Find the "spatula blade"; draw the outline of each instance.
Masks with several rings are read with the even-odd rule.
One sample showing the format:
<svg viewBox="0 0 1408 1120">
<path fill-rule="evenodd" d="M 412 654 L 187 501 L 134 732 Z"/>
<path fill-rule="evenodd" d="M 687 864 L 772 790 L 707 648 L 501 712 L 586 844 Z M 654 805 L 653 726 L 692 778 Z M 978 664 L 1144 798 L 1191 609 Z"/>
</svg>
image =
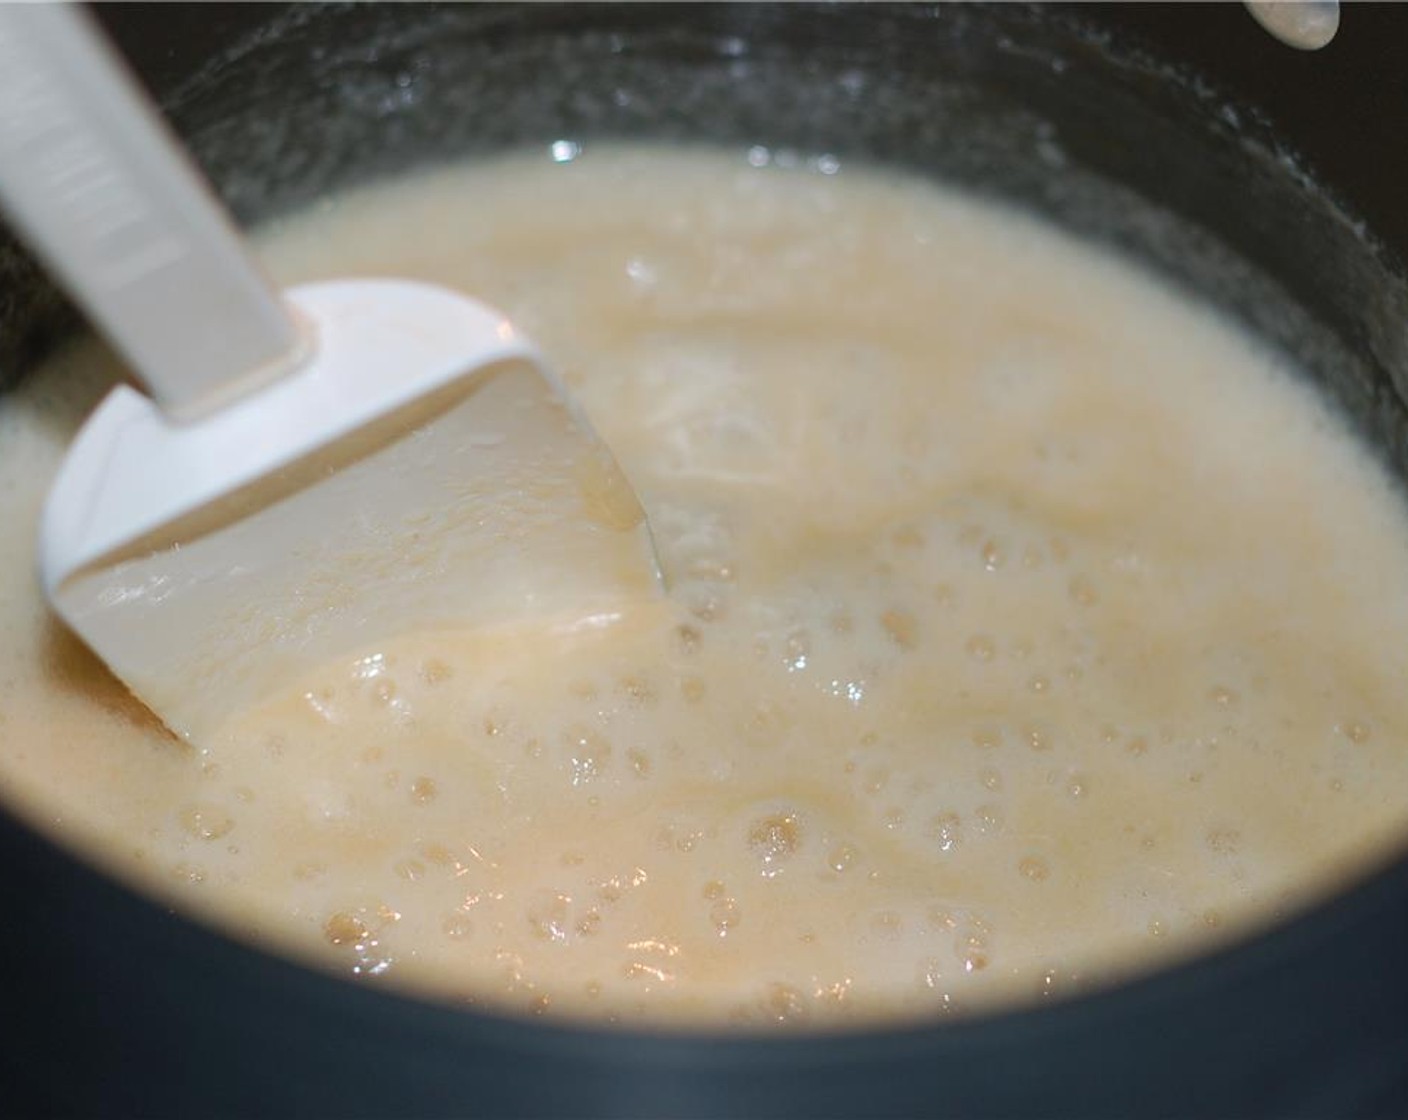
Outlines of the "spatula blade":
<svg viewBox="0 0 1408 1120">
<path fill-rule="evenodd" d="M 456 324 L 459 360 L 454 370 L 430 370 L 450 353 L 418 358 L 427 368 L 380 371 L 399 382 L 400 394 L 369 421 L 361 401 L 355 418 L 324 415 L 296 448 L 256 448 L 224 465 L 224 490 L 205 477 L 191 488 L 201 500 L 181 510 L 179 471 L 210 472 L 209 455 L 270 437 L 288 441 L 293 421 L 276 410 L 338 407 L 337 386 L 300 387 L 290 382 L 342 376 L 341 397 L 359 390 L 345 371 L 346 346 L 395 344 L 344 313 L 362 300 L 322 299 L 314 288 L 290 294 L 320 325 L 320 370 L 301 372 L 273 389 L 284 396 L 245 404 L 243 421 L 227 413 L 194 426 L 171 427 L 139 393 L 117 389 L 84 429 L 69 456 L 103 461 L 86 494 L 59 479 L 46 513 L 43 566 L 52 602 L 65 620 L 174 731 L 197 740 L 234 712 L 333 658 L 363 655 L 393 636 L 424 629 L 463 628 L 540 615 L 580 620 L 609 614 L 631 599 L 656 594 L 659 576 L 644 512 L 614 458 L 532 350 L 481 305 L 465 303 L 488 317 Z M 129 516 L 132 532 L 104 525 L 97 555 L 84 556 L 73 528 L 74 506 L 106 510 L 158 498 L 139 491 L 167 478 L 159 503 L 169 514 L 157 526 Z M 433 332 L 420 309 L 394 329 Z M 322 289 L 347 289 L 374 282 L 345 282 Z"/>
</svg>

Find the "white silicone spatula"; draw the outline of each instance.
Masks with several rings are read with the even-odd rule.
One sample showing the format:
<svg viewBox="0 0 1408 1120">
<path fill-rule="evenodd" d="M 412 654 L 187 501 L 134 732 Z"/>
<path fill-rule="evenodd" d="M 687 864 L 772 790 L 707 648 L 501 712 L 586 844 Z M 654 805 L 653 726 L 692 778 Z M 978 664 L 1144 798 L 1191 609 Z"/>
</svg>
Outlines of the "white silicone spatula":
<svg viewBox="0 0 1408 1120">
<path fill-rule="evenodd" d="M 44 587 L 56 611 L 171 728 L 193 738 L 330 657 L 375 655 L 377 644 L 406 631 L 487 624 L 548 613 L 580 621 L 655 590 L 659 575 L 643 511 L 617 464 L 526 340 L 492 309 L 445 289 L 398 280 L 343 280 L 274 293 L 255 268 L 234 229 L 141 94 L 82 14 L 64 5 L 0 4 L 0 198 L 9 217 L 150 390 L 150 398 L 124 385 L 113 390 L 82 428 L 54 481 L 41 526 L 40 563 Z"/>
</svg>

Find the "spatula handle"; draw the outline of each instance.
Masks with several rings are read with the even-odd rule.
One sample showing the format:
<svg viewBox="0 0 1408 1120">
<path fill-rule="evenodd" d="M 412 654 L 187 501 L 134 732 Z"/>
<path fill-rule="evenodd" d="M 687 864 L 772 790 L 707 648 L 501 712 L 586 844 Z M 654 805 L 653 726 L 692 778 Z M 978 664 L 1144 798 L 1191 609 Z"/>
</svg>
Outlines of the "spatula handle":
<svg viewBox="0 0 1408 1120">
<path fill-rule="evenodd" d="M 306 345 L 300 328 L 255 265 L 227 215 L 141 91 L 85 14 L 65 3 L 0 3 L 0 199 L 7 217 L 139 375 L 163 411 L 177 419 L 201 416 L 279 377 L 299 361 Z"/>
</svg>

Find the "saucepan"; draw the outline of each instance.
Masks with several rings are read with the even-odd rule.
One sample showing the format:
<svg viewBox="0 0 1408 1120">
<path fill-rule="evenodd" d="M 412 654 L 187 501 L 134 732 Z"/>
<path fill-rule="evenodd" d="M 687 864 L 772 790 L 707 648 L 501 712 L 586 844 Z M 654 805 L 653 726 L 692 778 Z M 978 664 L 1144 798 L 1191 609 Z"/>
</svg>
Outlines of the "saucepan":
<svg viewBox="0 0 1408 1120">
<path fill-rule="evenodd" d="M 105 5 L 99 12 L 243 222 L 277 217 L 334 190 L 440 161 L 570 141 L 628 137 L 822 153 L 917 171 L 1023 204 L 1088 237 L 1119 246 L 1233 314 L 1309 369 L 1396 473 L 1408 474 L 1408 204 L 1408 66 L 1408 6 L 1345 6 L 1338 35 L 1323 51 L 1298 51 L 1271 37 L 1238 5 L 1027 6 L 1015 5 L 198 5 Z M 43 823 L 15 805 L 0 812 L 0 1114 L 140 1116 L 798 1115 L 935 1116 L 1339 1116 L 1408 1115 L 1408 857 L 1392 851 L 1330 899 L 1199 959 L 1078 998 L 951 1022 L 768 1037 L 648 1031 L 522 1020 L 400 996 L 327 976 L 236 942 L 127 889 L 54 841 Z M 9 385 L 78 322 L 7 237 L 0 244 L 0 370 Z"/>
</svg>

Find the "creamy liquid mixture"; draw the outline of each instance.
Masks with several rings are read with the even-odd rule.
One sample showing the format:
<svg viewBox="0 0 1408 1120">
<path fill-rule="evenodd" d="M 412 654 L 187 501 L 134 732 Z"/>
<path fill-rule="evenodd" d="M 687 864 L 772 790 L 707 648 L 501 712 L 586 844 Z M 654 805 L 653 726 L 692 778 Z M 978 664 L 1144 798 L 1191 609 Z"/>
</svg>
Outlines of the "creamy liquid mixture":
<svg viewBox="0 0 1408 1120">
<path fill-rule="evenodd" d="M 1345 879 L 1400 838 L 1408 817 L 1408 521 L 1388 481 L 1290 372 L 1250 340 L 1136 270 L 1021 216 L 922 184 L 846 169 L 758 170 L 733 154 L 590 150 L 566 167 L 537 158 L 449 171 L 342 199 L 277 231 L 266 256 L 281 279 L 395 273 L 443 281 L 501 305 L 545 346 L 613 447 L 647 506 L 673 588 L 666 601 L 624 603 L 615 620 L 410 639 L 330 667 L 193 748 L 169 738 L 47 618 L 33 578 L 34 521 L 62 445 L 106 376 L 87 352 L 7 402 L 0 442 L 5 509 L 0 781 L 8 798 L 117 869 L 250 936 L 348 975 L 486 1004 L 632 1020 L 811 1023 L 947 1012 L 1058 993 L 1208 944 Z"/>
</svg>

